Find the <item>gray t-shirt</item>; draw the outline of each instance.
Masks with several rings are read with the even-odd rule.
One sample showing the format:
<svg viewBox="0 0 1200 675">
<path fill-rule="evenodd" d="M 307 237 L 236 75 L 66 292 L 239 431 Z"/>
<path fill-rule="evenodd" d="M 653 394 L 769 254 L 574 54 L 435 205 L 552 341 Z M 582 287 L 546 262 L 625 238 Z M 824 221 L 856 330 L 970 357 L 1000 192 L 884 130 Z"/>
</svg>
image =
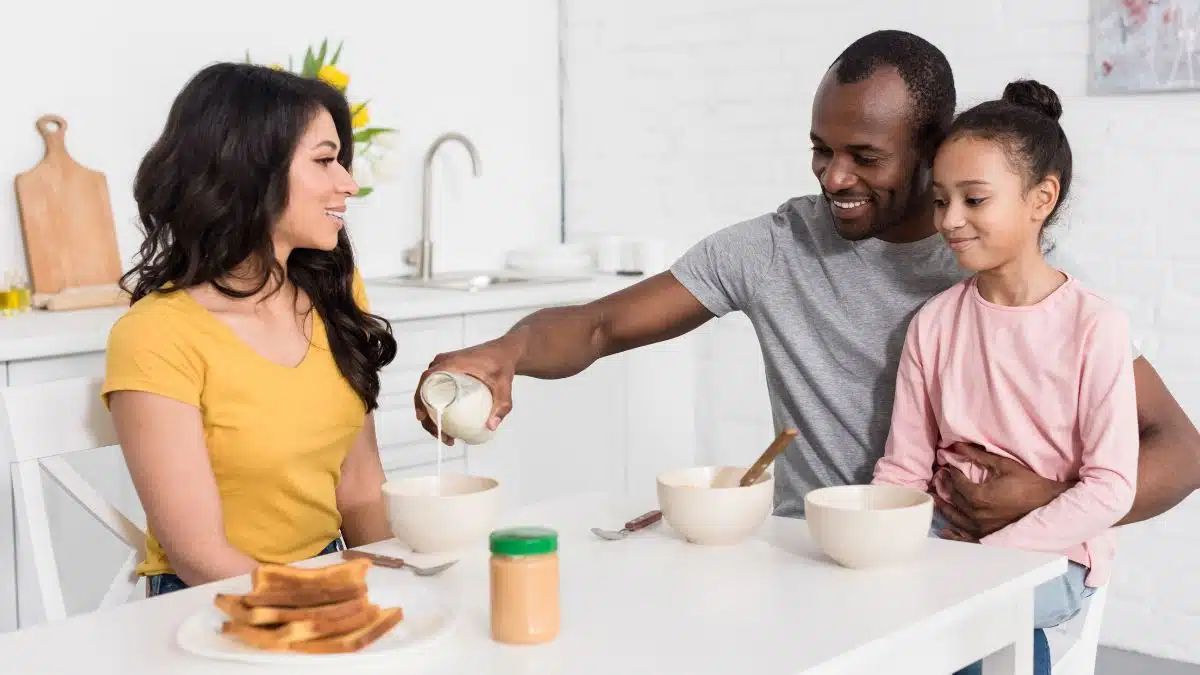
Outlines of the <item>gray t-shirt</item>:
<svg viewBox="0 0 1200 675">
<path fill-rule="evenodd" d="M 723 229 L 697 243 L 674 264 L 670 271 L 704 306 L 717 316 L 740 310 L 750 319 L 760 342 L 776 431 L 793 426 L 800 434 L 776 461 L 775 513 L 785 516 L 803 516 L 805 493 L 823 486 L 869 483 L 876 462 L 882 455 L 890 424 L 897 366 L 909 320 L 926 300 L 968 276 L 939 235 L 903 245 L 872 239 L 852 243 L 838 236 L 827 201 L 821 195 L 791 199 L 774 212 Z M 1047 260 L 1075 276 L 1079 275 L 1051 253 Z"/>
</svg>

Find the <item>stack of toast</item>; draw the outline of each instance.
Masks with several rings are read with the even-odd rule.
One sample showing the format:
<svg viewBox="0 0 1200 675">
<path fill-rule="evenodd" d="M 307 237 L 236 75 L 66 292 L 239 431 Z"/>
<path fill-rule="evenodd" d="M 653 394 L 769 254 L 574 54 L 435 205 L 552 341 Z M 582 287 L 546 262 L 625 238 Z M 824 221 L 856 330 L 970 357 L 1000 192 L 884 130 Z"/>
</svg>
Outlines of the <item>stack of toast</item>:
<svg viewBox="0 0 1200 675">
<path fill-rule="evenodd" d="M 265 650 L 325 654 L 355 652 L 369 646 L 393 628 L 404 618 L 400 607 L 382 608 L 368 600 L 366 576 L 371 563 L 362 558 L 320 568 L 300 568 L 282 565 L 261 565 L 252 574 L 252 591 L 244 595 L 217 594 L 214 605 L 229 617 L 222 625 L 222 632 L 248 645 Z"/>
</svg>

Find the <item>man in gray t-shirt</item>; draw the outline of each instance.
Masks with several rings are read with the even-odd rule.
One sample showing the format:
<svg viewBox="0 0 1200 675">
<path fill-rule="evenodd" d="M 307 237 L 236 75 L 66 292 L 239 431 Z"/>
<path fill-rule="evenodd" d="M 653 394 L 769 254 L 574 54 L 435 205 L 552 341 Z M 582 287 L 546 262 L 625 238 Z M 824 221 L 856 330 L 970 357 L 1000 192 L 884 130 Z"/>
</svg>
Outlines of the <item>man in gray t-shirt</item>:
<svg viewBox="0 0 1200 675">
<path fill-rule="evenodd" d="M 475 374 L 493 390 L 495 406 L 489 427 L 495 428 L 511 408 L 511 381 L 516 374 L 539 378 L 563 378 L 579 372 L 601 357 L 678 336 L 730 311 L 743 311 L 753 323 L 761 344 L 775 426 L 797 428 L 800 434 L 777 460 L 776 513 L 801 516 L 806 492 L 820 486 L 868 482 L 888 432 L 896 368 L 907 323 L 922 302 L 966 276 L 933 227 L 929 173 L 936 146 L 951 122 L 955 101 L 953 76 L 943 54 L 922 38 L 900 31 L 878 31 L 853 42 L 830 66 L 815 95 L 811 131 L 813 167 L 823 194 L 792 199 L 772 213 L 724 229 L 699 242 L 671 268 L 623 291 L 582 306 L 544 309 L 528 316 L 499 339 L 436 357 L 425 374 L 442 368 Z M 1137 499 L 1123 523 L 1152 518 L 1178 503 L 1200 485 L 1200 436 L 1145 358 L 1134 361 L 1141 434 Z M 1046 504 L 1071 485 L 1038 476 L 1020 464 L 966 448 L 958 448 L 991 471 L 983 484 L 955 479 L 953 503 L 939 503 L 940 510 L 963 534 L 986 535 Z M 432 424 L 417 401 L 417 417 L 432 434 Z"/>
<path fill-rule="evenodd" d="M 827 198 L 808 195 L 788 201 L 775 212 L 726 228 L 698 243 L 671 268 L 671 274 L 717 318 L 733 311 L 745 312 L 755 328 L 764 360 L 775 428 L 797 428 L 798 437 L 776 464 L 776 514 L 803 515 L 803 494 L 821 486 L 870 483 L 873 465 L 882 456 L 892 409 L 897 364 L 909 320 L 925 300 L 966 277 L 948 246 L 937 236 L 908 243 L 888 243 L 873 237 L 854 242 L 839 236 Z M 1047 256 L 1052 265 L 1063 266 L 1053 251 Z"/>
</svg>

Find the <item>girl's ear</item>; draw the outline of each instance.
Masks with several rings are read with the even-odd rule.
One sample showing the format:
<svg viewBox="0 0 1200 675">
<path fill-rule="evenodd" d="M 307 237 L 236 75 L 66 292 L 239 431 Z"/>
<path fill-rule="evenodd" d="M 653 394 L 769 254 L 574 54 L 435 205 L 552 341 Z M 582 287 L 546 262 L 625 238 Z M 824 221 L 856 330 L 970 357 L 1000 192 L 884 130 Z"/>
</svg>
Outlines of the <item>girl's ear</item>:
<svg viewBox="0 0 1200 675">
<path fill-rule="evenodd" d="M 1031 189 L 1029 194 L 1030 202 L 1033 207 L 1034 220 L 1043 221 L 1048 218 L 1057 203 L 1060 192 L 1060 183 L 1057 175 L 1049 175 Z"/>
</svg>

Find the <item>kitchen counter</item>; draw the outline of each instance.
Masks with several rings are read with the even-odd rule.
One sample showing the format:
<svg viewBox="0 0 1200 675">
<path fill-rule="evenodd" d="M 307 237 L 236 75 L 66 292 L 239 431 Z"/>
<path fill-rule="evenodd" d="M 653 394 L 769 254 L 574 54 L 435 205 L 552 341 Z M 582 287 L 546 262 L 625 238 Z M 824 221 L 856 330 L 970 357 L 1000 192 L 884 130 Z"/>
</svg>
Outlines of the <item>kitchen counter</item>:
<svg viewBox="0 0 1200 675">
<path fill-rule="evenodd" d="M 373 312 L 395 322 L 424 318 L 586 302 L 637 283 L 642 277 L 619 277 L 608 275 L 598 275 L 581 281 L 533 284 L 508 288 L 495 288 L 474 292 L 404 287 L 370 279 L 366 280 L 367 292 Z M 111 326 L 126 310 L 126 306 L 56 312 L 36 311 L 0 319 L 0 362 L 5 362 L 104 351 Z"/>
</svg>

